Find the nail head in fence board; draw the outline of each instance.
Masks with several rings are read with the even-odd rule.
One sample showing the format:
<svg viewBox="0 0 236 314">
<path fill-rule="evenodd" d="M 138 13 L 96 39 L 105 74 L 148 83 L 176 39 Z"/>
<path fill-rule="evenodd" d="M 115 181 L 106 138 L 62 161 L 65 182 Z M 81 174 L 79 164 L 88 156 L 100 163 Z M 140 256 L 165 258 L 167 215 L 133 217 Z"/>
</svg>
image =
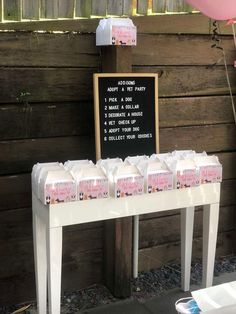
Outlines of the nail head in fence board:
<svg viewBox="0 0 236 314">
<path fill-rule="evenodd" d="M 58 18 L 58 0 L 41 0 L 41 16 L 42 18 L 46 18 L 51 19 Z"/>
<path fill-rule="evenodd" d="M 23 0 L 22 5 L 22 18 L 25 19 L 31 19 L 38 20 L 39 18 L 39 14 L 40 10 L 39 5 L 39 0 L 33 0 L 35 1 L 29 0 Z"/>
<path fill-rule="evenodd" d="M 73 18 L 74 14 L 74 0 L 59 0 L 58 17 L 61 18 Z"/>
<path fill-rule="evenodd" d="M 91 13 L 91 7 L 92 3 L 91 0 L 76 0 L 75 16 L 78 17 L 90 17 Z"/>
<path fill-rule="evenodd" d="M 3 6 L 4 10 L 4 20 L 10 20 L 19 21 L 21 20 L 22 10 L 22 1 L 20 0 L 4 0 Z"/>
<path fill-rule="evenodd" d="M 95 16 L 106 16 L 107 5 L 107 1 L 101 0 L 92 0 L 92 10 L 91 14 Z"/>
<path fill-rule="evenodd" d="M 166 11 L 166 0 L 152 0 L 152 12 L 155 13 L 162 13 Z"/>
<path fill-rule="evenodd" d="M 123 0 L 123 15 L 131 16 L 133 12 L 133 0 Z"/>
<path fill-rule="evenodd" d="M 137 5 L 137 13 L 140 14 L 147 14 L 148 6 L 148 0 L 138 0 Z"/>
<path fill-rule="evenodd" d="M 107 13 L 108 15 L 112 15 L 121 16 L 123 12 L 123 1 L 121 0 L 108 0 L 107 3 Z"/>
</svg>

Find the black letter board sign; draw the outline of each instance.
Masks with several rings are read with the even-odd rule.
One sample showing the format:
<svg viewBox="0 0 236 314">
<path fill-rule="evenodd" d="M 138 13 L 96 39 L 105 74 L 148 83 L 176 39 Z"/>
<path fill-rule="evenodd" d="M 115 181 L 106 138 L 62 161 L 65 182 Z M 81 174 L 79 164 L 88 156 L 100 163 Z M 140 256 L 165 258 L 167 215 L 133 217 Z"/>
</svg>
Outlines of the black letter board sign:
<svg viewBox="0 0 236 314">
<path fill-rule="evenodd" d="M 124 158 L 128 156 L 141 155 L 145 154 L 150 155 L 159 151 L 158 98 L 157 74 L 143 73 L 107 73 L 103 74 L 94 74 L 95 121 L 96 151 L 96 156 L 97 160 L 101 158 L 112 158 L 117 157 Z"/>
</svg>

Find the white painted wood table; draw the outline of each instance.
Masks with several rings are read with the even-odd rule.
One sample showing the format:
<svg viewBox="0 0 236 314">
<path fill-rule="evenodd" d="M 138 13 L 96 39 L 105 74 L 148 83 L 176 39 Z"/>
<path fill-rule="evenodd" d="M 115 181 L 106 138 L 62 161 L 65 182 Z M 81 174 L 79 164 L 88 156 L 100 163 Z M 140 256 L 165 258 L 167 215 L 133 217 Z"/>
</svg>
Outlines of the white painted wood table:
<svg viewBox="0 0 236 314">
<path fill-rule="evenodd" d="M 74 202 L 49 205 L 43 205 L 41 201 L 36 198 L 34 194 L 32 196 L 33 220 L 34 250 L 36 280 L 37 302 L 39 314 L 46 314 L 47 306 L 47 283 L 48 285 L 48 293 L 49 313 L 56 314 L 60 314 L 61 280 L 62 252 L 62 227 L 70 225 L 125 217 L 177 209 L 181 209 L 181 256 L 182 290 L 189 290 L 190 280 L 192 246 L 194 211 L 195 206 L 203 205 L 204 210 L 203 217 L 203 287 L 208 287 L 212 285 L 218 225 L 220 192 L 220 183 L 212 183 L 190 188 L 167 191 L 150 194 L 146 194 L 119 199 L 110 198 L 87 201 L 78 201 Z"/>
</svg>

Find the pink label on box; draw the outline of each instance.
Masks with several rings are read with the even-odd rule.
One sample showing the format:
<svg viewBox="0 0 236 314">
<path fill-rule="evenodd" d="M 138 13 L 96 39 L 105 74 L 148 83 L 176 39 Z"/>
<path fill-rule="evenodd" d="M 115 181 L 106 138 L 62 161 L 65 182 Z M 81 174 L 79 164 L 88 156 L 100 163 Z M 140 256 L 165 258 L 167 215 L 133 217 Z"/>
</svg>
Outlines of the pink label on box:
<svg viewBox="0 0 236 314">
<path fill-rule="evenodd" d="M 112 45 L 136 45 L 136 30 L 137 29 L 124 26 L 112 26 Z"/>
<path fill-rule="evenodd" d="M 208 183 L 212 183 L 221 182 L 222 180 L 222 167 L 217 165 L 213 166 L 214 165 L 210 166 L 204 166 L 200 167 L 200 182 L 201 184 Z"/>
<path fill-rule="evenodd" d="M 147 180 L 147 191 L 148 193 L 152 193 L 160 191 L 168 190 L 173 189 L 173 177 L 172 173 L 168 172 L 169 173 L 163 173 L 149 174 Z"/>
<path fill-rule="evenodd" d="M 142 176 L 135 176 L 137 177 L 122 178 L 117 180 L 116 186 L 115 189 L 115 197 L 118 198 L 135 195 L 142 194 L 143 194 L 144 186 L 144 181 Z"/>
<path fill-rule="evenodd" d="M 51 184 L 46 184 L 45 189 L 45 203 L 48 204 L 53 204 L 57 203 L 75 201 L 76 199 L 76 188 L 74 183 L 72 182 L 57 182 L 59 183 Z"/>
<path fill-rule="evenodd" d="M 176 187 L 177 189 L 191 187 L 195 186 L 199 184 L 199 181 L 198 176 L 195 170 L 185 170 L 181 172 L 179 171 L 177 171 L 176 178 Z"/>
<path fill-rule="evenodd" d="M 79 183 L 77 188 L 78 196 L 78 200 L 87 200 L 103 198 L 107 198 L 108 196 L 108 180 L 106 179 L 93 179 L 91 180 L 84 180 L 80 182 Z"/>
</svg>

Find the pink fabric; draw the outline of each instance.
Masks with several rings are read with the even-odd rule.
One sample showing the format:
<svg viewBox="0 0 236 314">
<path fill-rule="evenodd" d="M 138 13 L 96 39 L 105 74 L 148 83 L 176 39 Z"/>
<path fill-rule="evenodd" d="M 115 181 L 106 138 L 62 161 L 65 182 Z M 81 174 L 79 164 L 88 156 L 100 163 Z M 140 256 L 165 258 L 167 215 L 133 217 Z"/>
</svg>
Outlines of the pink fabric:
<svg viewBox="0 0 236 314">
<path fill-rule="evenodd" d="M 204 14 L 213 19 L 218 20 L 226 20 L 231 19 L 236 17 L 236 0 L 184 0 L 187 2 L 195 8 L 200 11 Z"/>
</svg>

